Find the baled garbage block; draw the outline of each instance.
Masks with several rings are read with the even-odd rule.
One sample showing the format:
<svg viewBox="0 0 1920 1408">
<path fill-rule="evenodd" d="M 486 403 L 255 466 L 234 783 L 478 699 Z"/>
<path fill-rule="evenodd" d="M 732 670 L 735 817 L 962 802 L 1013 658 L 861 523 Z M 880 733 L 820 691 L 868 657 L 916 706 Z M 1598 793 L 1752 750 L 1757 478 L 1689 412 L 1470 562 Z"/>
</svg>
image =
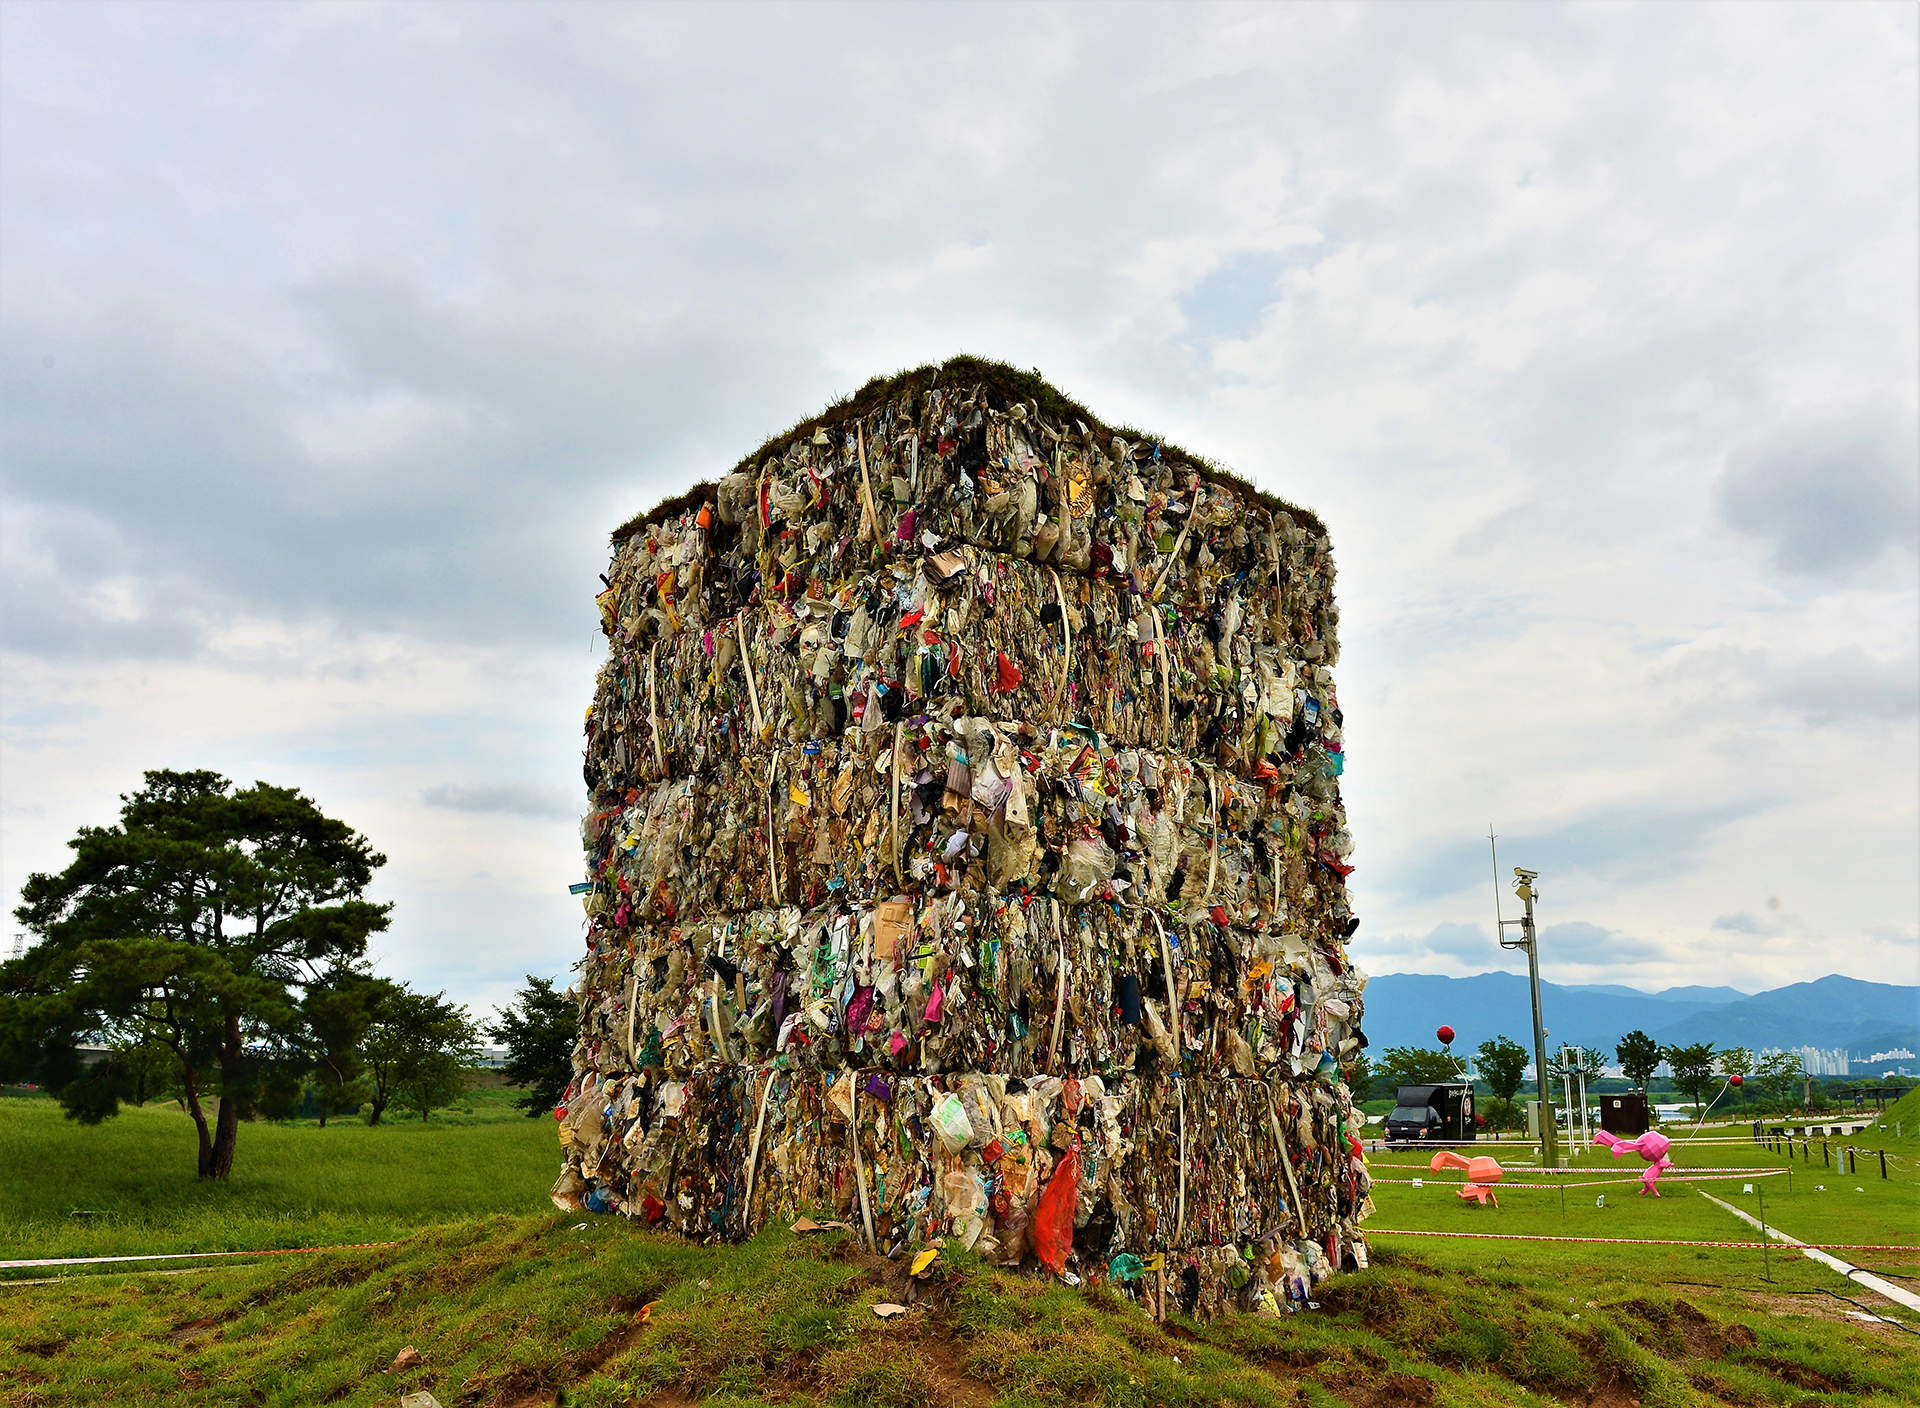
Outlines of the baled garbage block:
<svg viewBox="0 0 1920 1408">
<path fill-rule="evenodd" d="M 1340 656 L 1330 543 L 1316 518 L 1176 449 L 1109 428 L 1029 373 L 963 358 L 879 382 L 616 532 L 599 606 L 609 648 L 585 726 L 587 938 L 575 1083 L 560 1111 L 562 1208 L 621 1212 L 696 1237 L 738 1238 L 810 1208 L 832 1207 L 883 1254 L 948 1236 L 1004 1262 L 1127 1280 L 1163 1254 L 1196 1308 L 1276 1308 L 1337 1267 L 1364 1263 L 1368 1180 L 1341 1066 L 1361 1050 L 1364 977 L 1347 959 L 1352 842 L 1340 793 L 1345 744 L 1332 671 Z"/>
</svg>

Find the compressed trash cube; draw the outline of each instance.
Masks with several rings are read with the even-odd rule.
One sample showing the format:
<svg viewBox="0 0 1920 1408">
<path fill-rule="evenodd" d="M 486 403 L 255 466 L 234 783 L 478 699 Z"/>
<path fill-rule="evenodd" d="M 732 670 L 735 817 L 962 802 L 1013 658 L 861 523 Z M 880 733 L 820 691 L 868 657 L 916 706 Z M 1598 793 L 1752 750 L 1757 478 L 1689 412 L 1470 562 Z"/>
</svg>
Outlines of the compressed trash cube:
<svg viewBox="0 0 1920 1408">
<path fill-rule="evenodd" d="M 1360 1050 L 1363 975 L 1350 964 L 1341 718 L 1331 674 L 1339 653 L 1330 546 L 1317 519 L 1171 447 L 1113 432 L 1033 375 L 966 358 L 877 382 L 706 483 L 618 529 L 599 607 L 610 646 L 585 726 L 588 951 L 581 967 L 576 1079 L 559 1114 L 565 1165 L 553 1197 L 563 1208 L 619 1212 L 699 1238 L 734 1238 L 824 1207 L 884 1254 L 945 1235 L 1005 1263 L 1126 1279 L 1161 1252 L 1194 1307 L 1276 1308 L 1337 1267 L 1364 1265 L 1368 1180 L 1341 1066 Z"/>
</svg>

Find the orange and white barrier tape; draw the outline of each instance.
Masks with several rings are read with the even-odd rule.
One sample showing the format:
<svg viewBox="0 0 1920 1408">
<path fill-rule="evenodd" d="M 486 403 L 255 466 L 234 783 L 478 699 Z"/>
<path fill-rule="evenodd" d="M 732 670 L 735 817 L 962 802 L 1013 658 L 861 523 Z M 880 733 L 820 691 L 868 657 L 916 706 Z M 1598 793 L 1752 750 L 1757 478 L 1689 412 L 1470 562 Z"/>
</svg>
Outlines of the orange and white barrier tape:
<svg viewBox="0 0 1920 1408">
<path fill-rule="evenodd" d="M 1606 1238 L 1559 1235 L 1459 1231 L 1436 1231 L 1366 1227 L 1362 1229 L 1364 1237 L 1370 1238 L 1378 1235 L 1401 1236 L 1467 1238 L 1632 1246 L 1661 1245 L 1708 1248 L 1743 1249 L 1780 1248 L 1775 1243 L 1706 1241 L 1677 1239 Z M 1865 1244 L 1803 1244 L 1807 1249 L 1898 1252 L 1920 1251 L 1920 1246 Z M 1803 1246 L 1795 1245 L 1788 1250 L 1801 1250 Z"/>
<path fill-rule="evenodd" d="M 110 1256 L 96 1257 L 0 1260 L 0 1269 L 30 1268 L 156 1261 L 160 1260 L 289 1255 L 331 1251 L 379 1248 L 396 1245 L 393 1241 L 369 1243 L 283 1249 Z"/>
</svg>

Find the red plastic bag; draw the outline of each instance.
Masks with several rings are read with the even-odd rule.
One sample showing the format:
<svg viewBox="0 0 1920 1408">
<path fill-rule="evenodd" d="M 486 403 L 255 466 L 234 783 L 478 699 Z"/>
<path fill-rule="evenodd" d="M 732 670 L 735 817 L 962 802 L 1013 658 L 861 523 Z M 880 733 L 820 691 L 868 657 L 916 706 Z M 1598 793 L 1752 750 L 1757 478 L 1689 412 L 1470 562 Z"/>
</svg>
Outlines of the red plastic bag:
<svg viewBox="0 0 1920 1408">
<path fill-rule="evenodd" d="M 1032 1220 L 1032 1238 L 1036 1257 L 1048 1270 L 1057 1275 L 1063 1271 L 1066 1257 L 1070 1251 L 1078 1191 L 1078 1156 L 1076 1143 L 1065 1154 L 1040 1198 Z"/>
</svg>

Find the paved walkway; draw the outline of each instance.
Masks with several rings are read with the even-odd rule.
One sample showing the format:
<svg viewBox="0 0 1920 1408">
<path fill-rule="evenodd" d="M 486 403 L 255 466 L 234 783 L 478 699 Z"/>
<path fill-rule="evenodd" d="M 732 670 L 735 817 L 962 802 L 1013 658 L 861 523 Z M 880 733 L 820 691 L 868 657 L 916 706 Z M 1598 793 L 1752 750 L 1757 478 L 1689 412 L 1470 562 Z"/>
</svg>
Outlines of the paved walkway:
<svg viewBox="0 0 1920 1408">
<path fill-rule="evenodd" d="M 1739 1208 L 1708 1193 L 1703 1189 L 1695 1189 L 1700 1195 L 1758 1229 L 1771 1239 L 1800 1250 L 1804 1256 L 1837 1271 L 1849 1280 L 1866 1287 L 1911 1310 L 1920 1311 L 1920 1296 L 1914 1293 L 1855 1267 L 1824 1251 L 1807 1245 L 1763 1223 Z"/>
</svg>

